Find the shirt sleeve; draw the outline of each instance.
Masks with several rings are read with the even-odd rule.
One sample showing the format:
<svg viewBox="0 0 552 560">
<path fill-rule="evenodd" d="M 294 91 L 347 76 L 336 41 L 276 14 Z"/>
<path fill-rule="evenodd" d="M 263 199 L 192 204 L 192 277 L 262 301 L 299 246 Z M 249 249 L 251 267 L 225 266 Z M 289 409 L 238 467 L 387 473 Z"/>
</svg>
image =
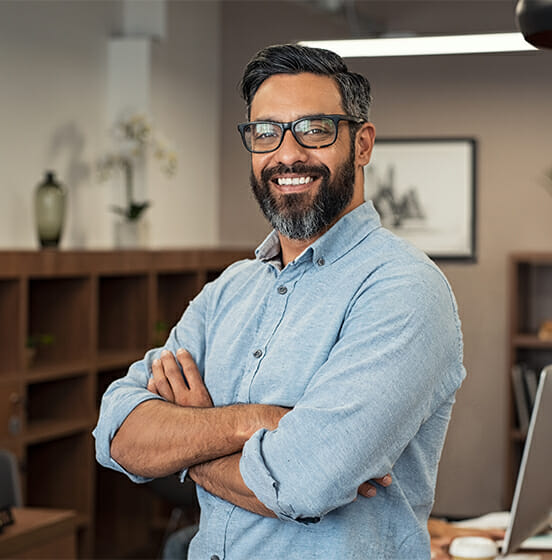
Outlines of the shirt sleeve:
<svg viewBox="0 0 552 560">
<path fill-rule="evenodd" d="M 198 366 L 200 372 L 204 372 L 205 336 L 205 319 L 207 311 L 210 285 L 206 285 L 202 292 L 190 303 L 180 320 L 172 330 L 164 346 L 148 351 L 143 359 L 131 365 L 126 376 L 113 382 L 102 397 L 99 417 L 97 425 L 93 432 L 96 444 L 96 460 L 104 466 L 126 474 L 133 482 L 146 482 L 150 479 L 135 475 L 127 471 L 112 458 L 110 451 L 111 441 L 126 418 L 138 405 L 147 400 L 163 398 L 148 391 L 146 387 L 151 374 L 151 365 L 154 359 L 158 358 L 162 350 L 167 349 L 174 353 L 180 348 L 184 348 L 189 351 Z M 184 470 L 181 478 L 185 476 Z"/>
<path fill-rule="evenodd" d="M 339 336 L 326 361 L 311 380 L 302 397 L 274 431 L 260 430 L 245 444 L 240 463 L 240 471 L 245 483 L 265 505 L 281 518 L 307 523 L 319 520 L 327 513 L 354 500 L 361 483 L 388 473 L 424 423 L 445 401 L 449 401 L 463 378 L 461 333 L 454 300 L 448 285 L 438 270 L 422 263 L 409 272 L 375 273 L 367 280 L 350 305 Z"/>
</svg>

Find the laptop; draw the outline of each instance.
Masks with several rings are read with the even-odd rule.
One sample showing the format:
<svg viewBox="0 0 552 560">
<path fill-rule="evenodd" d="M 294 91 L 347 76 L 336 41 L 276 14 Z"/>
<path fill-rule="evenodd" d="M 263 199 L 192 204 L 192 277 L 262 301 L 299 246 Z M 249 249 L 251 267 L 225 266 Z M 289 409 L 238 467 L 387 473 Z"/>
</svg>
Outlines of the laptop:
<svg viewBox="0 0 552 560">
<path fill-rule="evenodd" d="M 513 553 L 522 547 L 527 548 L 526 540 L 549 526 L 552 512 L 552 364 L 543 369 L 540 377 L 528 431 L 516 484 L 509 521 L 502 548 L 502 555 Z M 551 537 L 546 537 L 542 542 L 542 548 L 550 548 Z"/>
</svg>

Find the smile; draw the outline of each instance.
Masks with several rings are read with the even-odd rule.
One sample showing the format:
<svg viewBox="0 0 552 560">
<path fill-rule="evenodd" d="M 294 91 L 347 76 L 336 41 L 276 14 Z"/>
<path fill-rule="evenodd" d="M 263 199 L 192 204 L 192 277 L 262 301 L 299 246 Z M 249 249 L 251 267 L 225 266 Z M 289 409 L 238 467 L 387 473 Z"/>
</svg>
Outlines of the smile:
<svg viewBox="0 0 552 560">
<path fill-rule="evenodd" d="M 281 186 L 286 185 L 301 185 L 311 183 L 314 179 L 309 176 L 302 176 L 300 177 L 281 177 L 276 180 L 277 184 Z"/>
</svg>

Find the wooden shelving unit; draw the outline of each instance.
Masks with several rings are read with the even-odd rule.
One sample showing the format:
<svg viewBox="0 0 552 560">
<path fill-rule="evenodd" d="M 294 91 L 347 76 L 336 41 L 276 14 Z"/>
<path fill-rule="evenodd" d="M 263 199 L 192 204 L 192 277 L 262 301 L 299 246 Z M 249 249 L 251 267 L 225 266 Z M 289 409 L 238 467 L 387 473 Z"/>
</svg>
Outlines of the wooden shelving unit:
<svg viewBox="0 0 552 560">
<path fill-rule="evenodd" d="M 510 373 L 514 364 L 525 364 L 536 372 L 540 372 L 544 366 L 552 363 L 552 340 L 541 340 L 537 334 L 543 321 L 552 319 L 552 253 L 515 253 L 510 256 L 509 287 L 510 300 L 509 309 L 509 339 L 508 343 L 510 368 L 508 380 L 511 388 L 509 402 L 509 434 L 507 450 L 508 454 L 507 461 L 508 469 L 506 478 L 505 499 L 505 508 L 510 506 L 526 434 L 518 426 L 513 386 Z"/>
<path fill-rule="evenodd" d="M 20 462 L 26 505 L 70 509 L 77 511 L 79 556 L 84 558 L 131 557 L 150 544 L 153 520 L 158 520 L 163 508 L 151 490 L 131 483 L 122 475 L 96 466 L 91 432 L 96 422 L 101 395 L 112 381 L 124 375 L 130 363 L 141 358 L 146 350 L 162 342 L 189 302 L 207 281 L 213 279 L 233 261 L 254 256 L 251 250 L 199 250 L 175 251 L 0 251 L 0 433 L 0 446 L 14 451 Z M 32 340 L 34 349 L 26 347 Z"/>
</svg>

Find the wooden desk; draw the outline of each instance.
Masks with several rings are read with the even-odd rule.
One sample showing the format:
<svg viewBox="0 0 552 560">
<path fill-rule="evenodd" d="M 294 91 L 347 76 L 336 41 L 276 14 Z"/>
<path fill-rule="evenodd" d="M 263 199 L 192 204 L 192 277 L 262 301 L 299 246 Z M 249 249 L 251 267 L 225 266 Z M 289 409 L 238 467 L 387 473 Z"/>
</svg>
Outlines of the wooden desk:
<svg viewBox="0 0 552 560">
<path fill-rule="evenodd" d="M 13 508 L 14 524 L 5 528 L 0 535 L 0 558 L 29 559 L 34 558 L 49 559 L 76 559 L 76 514 L 72 511 L 65 510 L 30 508 Z"/>
</svg>

